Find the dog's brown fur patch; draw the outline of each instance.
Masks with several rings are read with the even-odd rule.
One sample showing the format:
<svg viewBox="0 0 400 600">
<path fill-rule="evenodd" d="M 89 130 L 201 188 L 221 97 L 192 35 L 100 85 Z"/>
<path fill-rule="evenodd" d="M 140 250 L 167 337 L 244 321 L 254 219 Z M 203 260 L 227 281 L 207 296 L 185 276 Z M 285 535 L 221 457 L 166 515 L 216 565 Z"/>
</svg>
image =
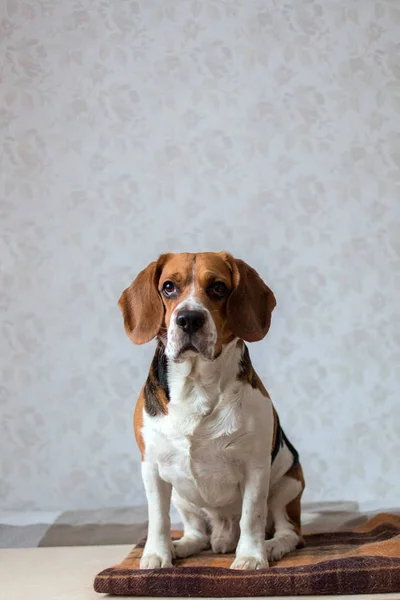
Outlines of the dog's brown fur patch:
<svg viewBox="0 0 400 600">
<path fill-rule="evenodd" d="M 241 359 L 239 365 L 239 369 L 237 377 L 238 380 L 249 383 L 253 389 L 259 389 L 263 395 L 269 398 L 269 395 L 266 389 L 261 380 L 254 369 L 253 365 L 252 365 L 248 349 L 244 342 L 240 341 L 238 343 L 242 346 L 243 350 Z"/>
<path fill-rule="evenodd" d="M 145 400 L 144 395 L 144 386 L 141 391 L 135 407 L 133 422 L 134 426 L 135 438 L 139 448 L 141 454 L 142 462 L 144 459 L 145 447 L 142 433 L 143 423 L 143 413 Z"/>
<path fill-rule="evenodd" d="M 296 462 L 289 470 L 285 475 L 294 479 L 300 482 L 302 486 L 301 492 L 290 502 L 286 505 L 286 510 L 289 520 L 292 525 L 295 532 L 301 537 L 301 497 L 305 487 L 305 482 L 302 468 L 300 462 Z M 304 541 L 301 539 L 298 547 L 304 546 Z"/>
</svg>

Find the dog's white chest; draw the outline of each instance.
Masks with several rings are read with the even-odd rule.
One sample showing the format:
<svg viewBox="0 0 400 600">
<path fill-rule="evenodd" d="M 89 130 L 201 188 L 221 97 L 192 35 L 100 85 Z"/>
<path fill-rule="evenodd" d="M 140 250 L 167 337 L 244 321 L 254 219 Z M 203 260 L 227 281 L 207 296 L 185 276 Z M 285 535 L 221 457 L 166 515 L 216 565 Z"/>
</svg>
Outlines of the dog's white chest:
<svg viewBox="0 0 400 600">
<path fill-rule="evenodd" d="M 170 483 L 181 497 L 203 508 L 217 508 L 226 507 L 240 502 L 241 494 L 240 488 L 244 474 L 244 466 L 249 456 L 258 450 L 255 440 L 257 432 L 257 411 L 254 416 L 254 405 L 268 407 L 265 401 L 258 393 L 248 398 L 243 398 L 243 387 L 239 384 L 217 400 L 212 407 L 195 389 L 191 396 L 170 403 L 168 415 L 156 419 L 152 418 L 147 419 L 145 429 L 146 446 L 157 463 L 161 477 Z M 267 419 L 263 418 L 258 422 L 265 423 Z M 265 455 L 265 446 L 261 450 Z"/>
<path fill-rule="evenodd" d="M 165 447 L 158 454 L 157 458 L 161 477 L 172 484 L 179 495 L 198 506 L 214 508 L 230 505 L 236 501 L 240 493 L 241 470 L 233 456 L 234 452 L 229 447 L 229 441 L 231 436 L 215 439 L 194 434 L 190 436 L 179 436 L 165 439 Z"/>
<path fill-rule="evenodd" d="M 161 439 L 156 453 L 161 477 L 172 484 L 177 493 L 182 497 L 198 506 L 216 508 L 234 503 L 240 494 L 241 470 L 235 458 L 235 438 L 240 432 L 240 411 L 231 407 L 227 409 L 222 405 L 210 411 L 204 399 L 197 396 L 197 403 L 193 403 L 191 398 L 187 398 L 187 404 L 171 405 L 168 415 L 160 420 L 157 429 Z"/>
</svg>

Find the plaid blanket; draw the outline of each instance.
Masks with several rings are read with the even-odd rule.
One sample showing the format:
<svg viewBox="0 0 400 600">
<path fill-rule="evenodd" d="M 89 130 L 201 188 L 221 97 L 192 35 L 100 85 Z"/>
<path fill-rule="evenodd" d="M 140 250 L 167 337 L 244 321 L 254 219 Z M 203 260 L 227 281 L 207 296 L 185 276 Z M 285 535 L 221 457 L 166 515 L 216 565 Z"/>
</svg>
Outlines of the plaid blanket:
<svg viewBox="0 0 400 600">
<path fill-rule="evenodd" d="M 175 568 L 151 571 L 140 571 L 139 563 L 144 545 L 144 541 L 134 548 L 122 563 L 103 571 L 95 577 L 94 587 L 97 592 L 131 596 L 230 597 L 382 593 L 389 592 L 400 592 L 400 515 L 382 513 L 359 525 L 337 527 L 334 531 L 305 534 L 306 547 L 288 555 L 268 569 L 259 571 L 233 571 L 228 569 L 234 555 L 215 555 L 210 551 L 178 561 Z M 179 538 L 182 532 L 173 532 L 173 538 Z"/>
</svg>

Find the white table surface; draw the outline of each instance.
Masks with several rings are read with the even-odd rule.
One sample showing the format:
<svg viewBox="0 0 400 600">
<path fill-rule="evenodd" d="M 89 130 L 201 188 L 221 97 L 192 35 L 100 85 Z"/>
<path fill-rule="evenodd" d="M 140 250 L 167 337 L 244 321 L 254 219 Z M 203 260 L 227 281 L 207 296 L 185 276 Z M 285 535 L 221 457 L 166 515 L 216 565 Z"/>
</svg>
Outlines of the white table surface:
<svg viewBox="0 0 400 600">
<path fill-rule="evenodd" d="M 111 546 L 58 547 L 11 549 L 0 550 L 0 600 L 99 600 L 118 597 L 104 595 L 95 593 L 93 589 L 93 580 L 96 574 L 103 569 L 118 563 L 128 554 L 132 547 L 128 545 Z M 357 596 L 327 596 L 319 597 L 325 600 L 341 599 L 356 600 L 400 600 L 400 593 L 383 595 L 381 594 Z M 316 600 L 316 596 L 302 596 L 303 600 Z M 286 597 L 279 600 L 299 600 L 299 597 Z"/>
</svg>

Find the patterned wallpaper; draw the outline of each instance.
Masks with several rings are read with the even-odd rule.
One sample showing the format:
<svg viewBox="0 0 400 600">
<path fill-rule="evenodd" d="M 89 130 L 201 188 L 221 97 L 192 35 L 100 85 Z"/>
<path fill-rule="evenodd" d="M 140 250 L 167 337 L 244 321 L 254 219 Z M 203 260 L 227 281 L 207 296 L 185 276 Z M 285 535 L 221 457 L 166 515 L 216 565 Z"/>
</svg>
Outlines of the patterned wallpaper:
<svg viewBox="0 0 400 600">
<path fill-rule="evenodd" d="M 144 499 L 131 423 L 134 401 L 146 375 L 153 347 L 134 347 L 126 337 L 116 302 L 121 291 L 148 262 L 164 251 L 227 250 L 254 266 L 274 290 L 278 303 L 268 339 L 251 347 L 251 355 L 274 400 L 284 426 L 301 453 L 307 481 L 307 500 L 351 499 L 389 504 L 400 497 L 400 385 L 400 197 L 400 5 L 395 1 L 277 0 L 8 0 L 2 4 L 0 21 L 1 221 L 1 399 L 0 508 L 69 508 L 140 504 Z"/>
</svg>

